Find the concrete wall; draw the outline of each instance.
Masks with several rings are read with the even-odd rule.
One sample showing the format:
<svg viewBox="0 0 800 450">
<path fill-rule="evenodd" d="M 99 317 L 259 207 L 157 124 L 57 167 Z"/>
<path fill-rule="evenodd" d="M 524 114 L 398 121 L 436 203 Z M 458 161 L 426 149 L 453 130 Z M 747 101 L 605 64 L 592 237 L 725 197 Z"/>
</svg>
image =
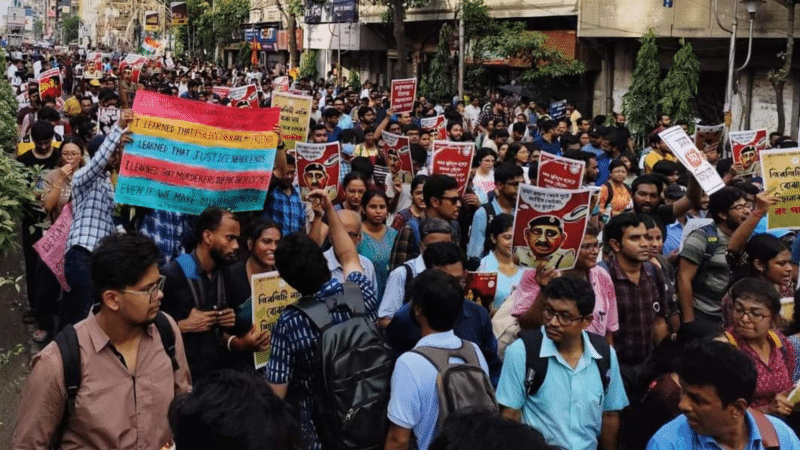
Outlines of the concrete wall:
<svg viewBox="0 0 800 450">
<path fill-rule="evenodd" d="M 729 33 L 719 28 L 713 14 L 715 0 L 674 0 L 671 8 L 663 7 L 663 0 L 646 0 L 642 1 L 622 0 L 580 0 L 578 37 L 639 37 L 651 27 L 659 37 L 729 37 Z M 754 24 L 754 36 L 759 37 L 786 38 L 786 8 L 780 5 L 774 0 L 768 0 L 759 7 Z M 741 36 L 747 36 L 748 16 L 743 6 L 738 4 L 738 0 L 718 0 L 719 19 L 726 28 L 730 28 L 733 18 L 734 5 L 738 5 L 738 14 Z M 800 19 L 795 23 L 795 30 L 800 32 Z"/>
<path fill-rule="evenodd" d="M 515 18 L 575 15 L 578 11 L 578 0 L 485 0 L 485 4 L 489 7 L 489 12 L 492 17 L 499 18 Z M 441 20 L 453 20 L 455 12 L 460 4 L 459 0 L 434 0 L 423 8 L 410 9 L 406 11 L 406 21 Z M 359 5 L 359 16 L 363 22 L 372 23 L 381 22 L 386 7 L 371 5 L 368 1 Z"/>
</svg>

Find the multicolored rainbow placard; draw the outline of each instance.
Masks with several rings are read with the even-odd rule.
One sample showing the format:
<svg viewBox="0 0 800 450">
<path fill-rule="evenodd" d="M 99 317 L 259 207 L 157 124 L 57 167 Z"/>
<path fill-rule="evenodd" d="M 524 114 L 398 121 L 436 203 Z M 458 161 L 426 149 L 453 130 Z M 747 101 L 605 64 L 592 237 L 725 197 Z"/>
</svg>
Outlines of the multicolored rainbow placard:
<svg viewBox="0 0 800 450">
<path fill-rule="evenodd" d="M 233 211 L 251 211 L 263 208 L 274 165 L 278 136 L 273 130 L 279 119 L 278 108 L 238 109 L 233 114 L 231 108 L 144 91 L 139 91 L 133 108 L 136 118 L 130 125 L 133 142 L 125 146 L 115 197 L 117 203 L 198 215 L 208 206 L 216 206 Z"/>
</svg>

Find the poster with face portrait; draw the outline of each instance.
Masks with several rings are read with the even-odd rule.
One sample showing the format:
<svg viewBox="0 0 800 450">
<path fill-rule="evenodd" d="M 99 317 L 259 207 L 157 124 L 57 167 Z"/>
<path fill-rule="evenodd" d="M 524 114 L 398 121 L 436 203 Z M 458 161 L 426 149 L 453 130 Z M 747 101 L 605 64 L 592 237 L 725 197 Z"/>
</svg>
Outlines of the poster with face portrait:
<svg viewBox="0 0 800 450">
<path fill-rule="evenodd" d="M 251 275 L 251 302 L 253 325 L 257 332 L 271 331 L 283 311 L 302 297 L 302 295 L 281 278 L 277 271 Z M 271 354 L 271 347 L 266 350 L 259 352 L 254 352 L 254 362 L 256 370 L 267 364 Z"/>
<path fill-rule="evenodd" d="M 249 84 L 251 85 L 242 86 L 230 89 L 228 96 L 230 100 L 229 106 L 237 108 L 258 108 L 258 87 L 254 84 Z"/>
<path fill-rule="evenodd" d="M 307 202 L 307 194 L 311 191 L 317 189 L 327 190 L 330 200 L 336 199 L 338 192 L 340 168 L 340 145 L 338 141 L 333 143 L 318 144 L 297 142 L 295 146 L 297 175 L 302 200 Z"/>
<path fill-rule="evenodd" d="M 497 272 L 466 272 L 465 293 L 466 299 L 480 304 L 490 312 L 497 289 Z"/>
<path fill-rule="evenodd" d="M 432 162 L 432 173 L 447 175 L 453 177 L 458 183 L 459 195 L 463 196 L 467 187 L 475 146 L 473 142 L 457 142 L 436 140 L 432 144 L 433 153 Z"/>
<path fill-rule="evenodd" d="M 385 132 L 382 132 L 382 138 L 384 145 L 383 151 L 385 160 L 392 176 L 392 180 L 399 180 L 405 184 L 410 184 L 413 178 L 414 174 L 410 150 L 410 142 L 408 137 Z"/>
<path fill-rule="evenodd" d="M 87 54 L 86 61 L 84 65 L 83 78 L 88 79 L 97 79 L 101 78 L 102 74 L 102 53 L 98 52 L 91 52 Z"/>
<path fill-rule="evenodd" d="M 547 188 L 552 188 L 572 190 L 579 189 L 582 184 L 585 167 L 585 162 L 559 156 L 546 152 L 541 152 L 538 168 L 537 186 Z"/>
<path fill-rule="evenodd" d="M 695 142 L 695 145 L 699 151 L 704 153 L 711 150 L 716 149 L 721 155 L 721 149 L 720 145 L 722 140 L 722 136 L 725 126 L 723 123 L 718 125 L 708 126 L 700 125 L 696 125 L 696 130 L 694 138 Z"/>
<path fill-rule="evenodd" d="M 756 130 L 732 132 L 729 133 L 734 163 L 741 166 L 741 171 L 737 174 L 746 175 L 753 175 L 759 173 L 760 166 L 759 157 L 759 152 L 766 149 L 767 143 L 767 131 L 763 129 L 761 130 Z"/>
<path fill-rule="evenodd" d="M 61 76 L 58 69 L 51 69 L 41 73 L 38 80 L 39 86 L 40 98 L 43 100 L 47 98 L 54 99 L 61 97 Z"/>
<path fill-rule="evenodd" d="M 122 75 L 123 80 L 133 83 L 138 83 L 142 70 L 147 64 L 148 58 L 144 56 L 136 54 L 128 54 L 120 63 L 119 70 Z"/>
<path fill-rule="evenodd" d="M 420 127 L 425 130 L 431 131 L 431 140 L 443 140 L 447 139 L 446 120 L 443 114 L 439 116 L 423 118 L 420 119 Z"/>
<path fill-rule="evenodd" d="M 587 189 L 579 190 L 566 190 L 550 188 L 543 188 L 522 184 L 519 188 L 513 232 L 514 255 L 522 266 L 534 267 L 543 262 L 549 267 L 561 270 L 570 269 L 574 267 L 589 217 L 591 191 Z"/>
<path fill-rule="evenodd" d="M 714 167 L 710 165 L 702 153 L 695 145 L 690 138 L 683 130 L 680 126 L 675 126 L 659 133 L 659 135 L 672 152 L 695 178 L 706 193 L 710 195 L 715 192 L 724 187 L 724 183 Z"/>
</svg>

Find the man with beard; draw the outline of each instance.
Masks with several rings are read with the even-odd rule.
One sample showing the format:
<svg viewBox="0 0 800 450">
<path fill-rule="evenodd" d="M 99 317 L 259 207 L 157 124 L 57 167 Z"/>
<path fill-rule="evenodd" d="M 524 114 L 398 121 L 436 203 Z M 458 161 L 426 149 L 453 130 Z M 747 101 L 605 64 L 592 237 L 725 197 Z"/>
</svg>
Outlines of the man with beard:
<svg viewBox="0 0 800 450">
<path fill-rule="evenodd" d="M 299 193 L 293 184 L 296 173 L 296 164 L 294 156 L 286 155 L 287 163 L 286 167 L 282 173 L 274 177 L 267 198 L 263 215 L 279 224 L 282 235 L 286 236 L 304 229 L 306 221 L 306 210 Z M 326 175 L 324 169 L 322 173 Z"/>
<path fill-rule="evenodd" d="M 738 226 L 751 215 L 751 205 L 747 200 L 744 192 L 734 187 L 726 187 L 709 196 L 709 215 L 715 223 L 693 231 L 687 237 L 681 250 L 677 276 L 677 282 L 683 323 L 697 320 L 707 321 L 718 325 L 722 323 L 722 299 L 730 280 L 730 270 L 726 257 L 729 239 Z"/>
<path fill-rule="evenodd" d="M 221 353 L 228 343 L 222 341 L 222 329 L 232 334 L 236 319 L 235 312 L 228 305 L 222 268 L 236 262 L 240 227 L 238 219 L 229 212 L 214 206 L 205 209 L 199 217 L 195 226 L 196 248 L 189 254 L 182 255 L 161 268 L 166 278 L 162 308 L 176 320 L 184 339 L 192 379 L 199 380 L 220 367 Z"/>
<path fill-rule="evenodd" d="M 686 195 L 682 198 L 670 204 L 663 204 L 661 194 L 664 186 L 662 180 L 654 175 L 648 174 L 637 177 L 633 182 L 631 188 L 633 194 L 634 212 L 653 216 L 663 224 L 670 224 L 691 209 L 699 205 L 702 192 L 694 177 L 689 177 Z"/>
<path fill-rule="evenodd" d="M 157 265 L 159 254 L 157 246 L 150 239 L 138 234 L 109 235 L 101 240 L 91 256 L 91 276 L 100 304 L 94 307 L 91 314 L 73 327 L 79 359 L 63 361 L 60 344 L 51 343 L 33 358 L 33 364 L 18 412 L 11 449 L 77 448 L 114 448 L 130 450 L 137 448 L 161 448 L 171 437 L 167 417 L 168 406 L 174 397 L 192 390 L 182 339 L 175 322 L 166 315 L 159 316 L 162 282 Z M 79 369 L 80 378 L 69 420 L 62 421 L 67 397 L 64 364 Z M 174 361 L 166 351 L 163 333 L 171 329 L 174 340 Z"/>
</svg>

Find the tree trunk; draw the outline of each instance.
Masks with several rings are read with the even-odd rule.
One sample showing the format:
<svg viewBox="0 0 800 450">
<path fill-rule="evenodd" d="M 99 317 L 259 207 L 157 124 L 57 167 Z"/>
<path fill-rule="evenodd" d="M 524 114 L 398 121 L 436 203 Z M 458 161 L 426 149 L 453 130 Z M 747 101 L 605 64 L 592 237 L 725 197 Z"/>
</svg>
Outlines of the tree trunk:
<svg viewBox="0 0 800 450">
<path fill-rule="evenodd" d="M 297 47 L 296 32 L 297 28 L 295 15 L 293 13 L 289 13 L 287 19 L 288 24 L 287 29 L 287 34 L 289 57 L 289 67 L 291 68 L 298 67 L 299 57 L 299 53 Z"/>
<path fill-rule="evenodd" d="M 404 18 L 405 20 L 405 13 L 402 0 L 392 0 L 394 28 L 394 36 L 396 43 L 398 58 L 398 63 L 395 69 L 395 78 L 406 78 L 408 73 L 407 62 L 407 52 L 406 48 L 407 44 L 406 40 Z"/>
<path fill-rule="evenodd" d="M 789 0 L 787 7 L 787 36 L 786 49 L 784 53 L 784 61 L 783 65 L 772 78 L 771 82 L 776 94 L 776 105 L 778 117 L 777 132 L 783 135 L 785 130 L 785 117 L 783 93 L 785 84 L 791 70 L 793 56 L 794 40 L 795 5 L 792 0 Z"/>
</svg>

